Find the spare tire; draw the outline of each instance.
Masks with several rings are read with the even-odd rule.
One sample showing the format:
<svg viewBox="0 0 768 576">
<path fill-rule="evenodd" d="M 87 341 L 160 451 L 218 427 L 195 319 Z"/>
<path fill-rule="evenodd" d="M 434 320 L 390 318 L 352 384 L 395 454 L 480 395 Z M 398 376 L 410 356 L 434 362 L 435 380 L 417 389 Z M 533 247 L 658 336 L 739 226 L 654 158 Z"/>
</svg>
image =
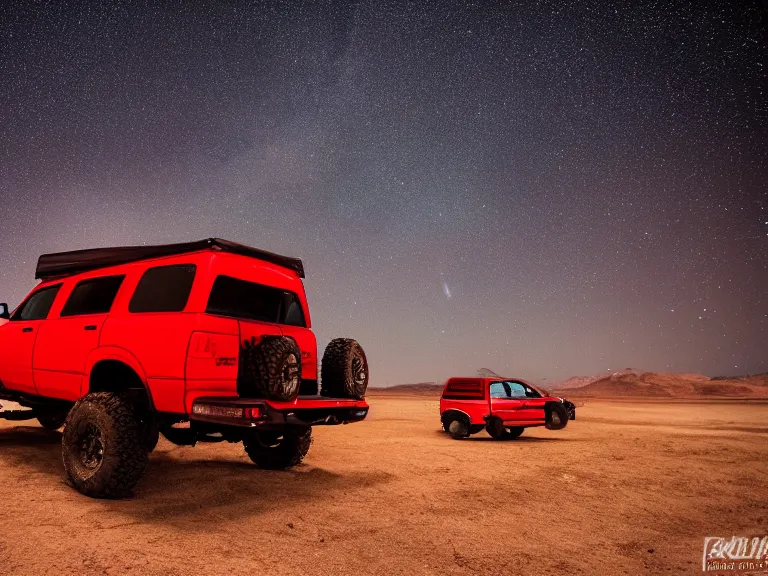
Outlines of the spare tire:
<svg viewBox="0 0 768 576">
<path fill-rule="evenodd" d="M 366 355 L 357 341 L 345 338 L 338 338 L 331 341 L 327 346 L 324 353 L 321 366 L 321 396 L 361 399 L 365 396 L 369 380 L 369 373 Z"/>
<path fill-rule="evenodd" d="M 263 339 L 250 356 L 250 360 L 253 364 L 252 371 L 257 375 L 256 387 L 264 398 L 279 401 L 293 401 L 298 396 L 301 379 L 301 352 L 294 340 L 284 337 L 269 337 Z"/>
<path fill-rule="evenodd" d="M 549 402 L 545 408 L 545 427 L 550 430 L 561 430 L 567 426 L 569 418 L 568 412 L 565 406 L 560 402 Z"/>
</svg>

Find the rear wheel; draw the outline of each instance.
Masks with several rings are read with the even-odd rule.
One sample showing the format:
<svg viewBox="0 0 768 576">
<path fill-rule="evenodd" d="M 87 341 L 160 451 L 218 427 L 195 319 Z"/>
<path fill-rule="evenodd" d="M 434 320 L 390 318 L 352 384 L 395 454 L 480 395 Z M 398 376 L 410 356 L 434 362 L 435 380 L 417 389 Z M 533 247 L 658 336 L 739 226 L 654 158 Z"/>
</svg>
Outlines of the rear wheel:
<svg viewBox="0 0 768 576">
<path fill-rule="evenodd" d="M 366 355 L 359 343 L 352 339 L 338 338 L 331 341 L 326 348 L 323 357 L 321 367 L 321 395 L 329 397 L 341 397 L 361 399 L 365 396 L 369 380 L 368 366 Z"/>
<path fill-rule="evenodd" d="M 244 440 L 244 448 L 250 459 L 261 468 L 275 470 L 285 469 L 298 465 L 307 454 L 312 441 L 311 428 L 303 429 L 288 428 L 280 431 L 264 430 L 257 430 Z"/>
<path fill-rule="evenodd" d="M 455 439 L 463 439 L 469 437 L 470 433 L 470 426 L 466 419 L 455 417 L 446 420 L 443 425 L 445 430 Z"/>
<path fill-rule="evenodd" d="M 514 439 L 519 437 L 523 432 L 524 431 L 524 427 L 509 427 L 506 431 L 506 438 L 510 439 Z"/>
<path fill-rule="evenodd" d="M 69 414 L 62 438 L 62 458 L 67 476 L 71 484 L 83 494 L 93 497 L 118 498 L 129 494 L 140 478 L 146 466 L 148 454 L 143 433 L 144 428 L 128 398 L 124 395 L 107 392 L 90 393 L 76 403 Z"/>
</svg>

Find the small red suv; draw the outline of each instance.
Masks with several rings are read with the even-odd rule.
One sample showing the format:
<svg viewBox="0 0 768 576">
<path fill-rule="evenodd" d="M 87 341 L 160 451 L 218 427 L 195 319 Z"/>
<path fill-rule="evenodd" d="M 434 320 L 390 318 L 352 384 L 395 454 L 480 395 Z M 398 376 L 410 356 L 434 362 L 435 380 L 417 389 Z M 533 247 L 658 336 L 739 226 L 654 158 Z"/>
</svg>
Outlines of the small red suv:
<svg viewBox="0 0 768 576">
<path fill-rule="evenodd" d="M 440 408 L 442 427 L 455 439 L 465 438 L 484 429 L 495 439 L 511 439 L 519 437 L 526 427 L 544 426 L 552 430 L 564 429 L 570 419 L 575 419 L 575 405 L 567 400 L 551 396 L 546 392 L 520 379 L 488 378 L 474 378 L 451 378 L 446 382 L 440 401 Z"/>
<path fill-rule="evenodd" d="M 350 339 L 331 340 L 323 355 L 319 388 L 317 348 L 302 280 L 304 276 L 302 261 L 214 238 L 201 241 L 170 245 L 94 249 L 40 256 L 35 277 L 43 280 L 10 315 L 6 304 L 0 304 L 0 317 L 8 320 L 0 325 L 0 398 L 14 401 L 30 409 L 0 413 L 0 417 L 15 420 L 37 418 L 44 427 L 55 430 L 64 425 L 62 440 L 63 463 L 69 480 L 78 491 L 93 497 L 120 497 L 129 492 L 139 480 L 160 433 L 176 444 L 192 445 L 200 441 L 242 441 L 249 458 L 262 468 L 283 469 L 300 463 L 310 447 L 312 426 L 362 421 L 369 410 L 364 398 L 369 379 L 366 356 L 358 343 Z"/>
</svg>

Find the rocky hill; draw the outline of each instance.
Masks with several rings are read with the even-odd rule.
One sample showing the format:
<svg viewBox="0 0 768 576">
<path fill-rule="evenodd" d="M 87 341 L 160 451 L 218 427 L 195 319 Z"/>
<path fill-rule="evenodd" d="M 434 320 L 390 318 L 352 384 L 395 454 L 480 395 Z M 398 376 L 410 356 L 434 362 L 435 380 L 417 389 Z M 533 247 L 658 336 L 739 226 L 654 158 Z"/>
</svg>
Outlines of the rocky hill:
<svg viewBox="0 0 768 576">
<path fill-rule="evenodd" d="M 557 388 L 570 396 L 591 397 L 639 397 L 662 398 L 768 398 L 768 374 L 764 374 L 736 377 L 720 377 L 712 378 L 698 374 L 656 373 L 628 370 L 597 378 L 580 387 Z"/>
</svg>

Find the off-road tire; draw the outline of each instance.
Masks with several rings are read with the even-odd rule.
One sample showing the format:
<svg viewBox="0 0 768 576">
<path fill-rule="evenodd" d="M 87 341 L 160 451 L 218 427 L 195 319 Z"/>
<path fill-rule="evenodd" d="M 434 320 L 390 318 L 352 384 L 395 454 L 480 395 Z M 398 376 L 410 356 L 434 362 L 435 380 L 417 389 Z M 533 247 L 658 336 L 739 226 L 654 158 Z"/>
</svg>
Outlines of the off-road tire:
<svg viewBox="0 0 768 576">
<path fill-rule="evenodd" d="M 469 434 L 472 435 L 481 432 L 485 427 L 484 425 L 480 424 L 473 424 L 475 425 L 470 425 L 469 430 Z"/>
<path fill-rule="evenodd" d="M 255 387 L 259 395 L 265 398 L 278 401 L 292 401 L 298 396 L 301 380 L 301 351 L 294 340 L 286 337 L 266 337 L 256 346 L 246 341 L 243 348 L 243 356 L 246 363 L 245 376 Z"/>
<path fill-rule="evenodd" d="M 46 429 L 51 431 L 55 431 L 61 428 L 65 423 L 68 413 L 65 411 L 43 411 L 38 413 L 37 419 L 41 426 Z"/>
<path fill-rule="evenodd" d="M 62 458 L 67 477 L 72 486 L 85 495 L 100 498 L 118 498 L 128 495 L 141 477 L 146 467 L 148 455 L 143 435 L 143 427 L 129 399 L 124 395 L 108 392 L 90 393 L 78 401 L 69 413 L 62 438 Z"/>
<path fill-rule="evenodd" d="M 246 453 L 253 462 L 261 468 L 272 470 L 283 470 L 298 465 L 306 455 L 312 442 L 311 428 L 303 429 L 286 428 L 280 431 L 254 431 L 252 435 L 243 442 Z"/>
<path fill-rule="evenodd" d="M 452 417 L 444 422 L 443 426 L 446 432 L 451 435 L 455 439 L 463 439 L 469 437 L 470 433 L 470 426 L 466 419 L 458 417 Z"/>
<path fill-rule="evenodd" d="M 366 355 L 359 343 L 353 339 L 343 338 L 338 338 L 331 341 L 325 349 L 321 365 L 321 396 L 360 399 L 364 398 L 369 381 L 369 373 Z"/>
<path fill-rule="evenodd" d="M 550 430 L 561 430 L 567 426 L 569 419 L 568 411 L 562 403 L 558 402 L 549 402 L 545 407 L 545 427 Z"/>
<path fill-rule="evenodd" d="M 500 418 L 494 417 L 488 420 L 485 427 L 486 430 L 491 437 L 498 440 L 511 440 L 519 437 L 524 432 L 524 427 L 504 427 L 503 422 Z"/>
<path fill-rule="evenodd" d="M 501 440 L 506 438 L 506 430 L 501 419 L 496 417 L 492 417 L 487 420 L 485 428 L 487 432 L 492 438 L 497 440 Z"/>
<path fill-rule="evenodd" d="M 148 454 L 154 451 L 159 441 L 160 427 L 157 418 L 151 415 L 141 422 L 144 427 L 143 434 L 144 440 L 144 444 L 147 450 Z"/>
</svg>

